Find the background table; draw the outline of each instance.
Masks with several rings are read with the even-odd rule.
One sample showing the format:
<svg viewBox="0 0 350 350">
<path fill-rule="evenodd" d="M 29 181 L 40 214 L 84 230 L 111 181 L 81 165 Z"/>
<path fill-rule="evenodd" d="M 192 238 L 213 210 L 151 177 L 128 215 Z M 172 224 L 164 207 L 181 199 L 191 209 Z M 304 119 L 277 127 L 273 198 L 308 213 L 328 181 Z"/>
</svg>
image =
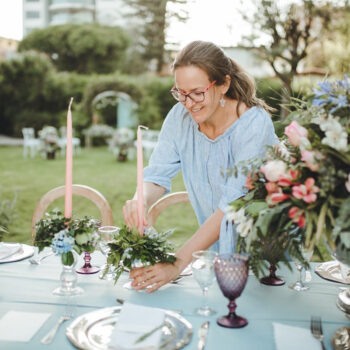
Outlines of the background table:
<svg viewBox="0 0 350 350">
<path fill-rule="evenodd" d="M 123 274 L 117 284 L 99 279 L 98 274 L 90 275 L 78 275 L 78 284 L 86 291 L 82 296 L 74 297 L 75 317 L 99 308 L 117 306 L 116 298 L 121 298 L 132 303 L 167 309 L 183 309 L 182 315 L 194 326 L 192 340 L 184 349 L 197 349 L 198 338 L 197 333 L 199 327 L 206 320 L 210 320 L 206 350 L 256 349 L 275 350 L 273 330 L 273 322 L 277 322 L 309 329 L 310 315 L 318 315 L 322 317 L 326 348 L 331 349 L 330 341 L 335 331 L 345 325 L 350 326 L 350 322 L 335 304 L 341 284 L 327 281 L 312 273 L 312 280 L 309 284 L 311 290 L 304 292 L 296 292 L 287 287 L 297 279 L 297 271 L 291 272 L 283 267 L 276 272 L 286 280 L 285 286 L 275 287 L 262 285 L 254 276 L 249 276 L 246 288 L 237 302 L 237 313 L 247 318 L 250 324 L 241 329 L 227 329 L 216 325 L 216 318 L 227 313 L 228 300 L 223 296 L 216 282 L 209 290 L 207 298 L 209 305 L 217 310 L 218 314 L 211 317 L 199 317 L 192 311 L 202 303 L 201 290 L 192 276 L 183 278 L 179 284 L 170 284 L 151 294 L 125 289 L 123 285 L 128 279 L 128 274 Z M 13 263 L 0 263 L 0 318 L 9 310 L 35 312 L 48 312 L 52 315 L 29 342 L 0 342 L 0 349 L 8 350 L 15 349 L 75 349 L 65 335 L 65 328 L 69 325 L 69 321 L 62 325 L 51 345 L 44 345 L 40 343 L 41 338 L 50 330 L 64 312 L 65 308 L 66 298 L 52 295 L 52 290 L 60 284 L 59 277 L 62 267 L 59 257 L 53 256 L 44 260 L 41 265 L 32 265 L 26 260 Z M 103 256 L 99 253 L 94 253 L 91 263 L 99 265 L 103 263 Z M 76 266 L 83 266 L 83 260 L 81 259 Z"/>
</svg>

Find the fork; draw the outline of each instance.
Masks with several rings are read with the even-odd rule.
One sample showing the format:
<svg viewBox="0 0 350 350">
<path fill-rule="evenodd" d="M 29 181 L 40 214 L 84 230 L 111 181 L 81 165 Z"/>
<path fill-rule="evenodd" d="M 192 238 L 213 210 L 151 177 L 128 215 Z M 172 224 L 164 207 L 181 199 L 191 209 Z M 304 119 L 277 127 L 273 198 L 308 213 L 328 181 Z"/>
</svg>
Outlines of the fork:
<svg viewBox="0 0 350 350">
<path fill-rule="evenodd" d="M 311 316 L 311 318 L 310 329 L 312 334 L 316 339 L 320 341 L 322 348 L 322 350 L 326 350 L 325 346 L 323 342 L 323 337 L 322 322 L 321 317 L 315 316 Z"/>
<path fill-rule="evenodd" d="M 41 261 L 45 259 L 50 256 L 55 255 L 53 254 L 55 253 L 51 252 L 45 255 L 40 257 L 32 258 L 28 260 L 30 264 L 36 265 L 40 265 Z"/>
<path fill-rule="evenodd" d="M 63 315 L 65 316 L 61 316 L 55 326 L 41 339 L 41 343 L 43 344 L 47 344 L 51 343 L 55 336 L 59 328 L 62 323 L 71 319 L 73 317 L 69 315 Z"/>
</svg>

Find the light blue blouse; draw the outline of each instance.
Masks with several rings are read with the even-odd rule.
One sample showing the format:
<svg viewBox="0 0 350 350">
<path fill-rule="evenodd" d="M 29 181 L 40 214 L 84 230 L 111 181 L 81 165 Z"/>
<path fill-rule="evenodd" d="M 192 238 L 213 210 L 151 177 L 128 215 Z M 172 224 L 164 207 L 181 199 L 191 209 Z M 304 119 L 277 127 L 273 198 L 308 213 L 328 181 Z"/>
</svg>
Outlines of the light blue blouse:
<svg viewBox="0 0 350 350">
<path fill-rule="evenodd" d="M 198 130 L 198 125 L 193 120 L 182 104 L 178 103 L 169 112 L 163 124 L 160 134 L 158 143 L 149 161 L 149 165 L 144 170 L 144 181 L 154 183 L 164 187 L 168 193 L 171 189 L 171 180 L 181 168 L 186 189 L 200 226 L 219 208 L 224 212 L 228 204 L 245 194 L 245 176 L 241 175 L 237 177 L 222 175 L 222 171 L 231 168 L 240 161 L 258 157 L 264 157 L 267 145 L 278 143 L 271 118 L 266 111 L 258 107 L 253 107 L 240 116 L 225 132 L 214 140 L 209 139 L 206 135 Z M 228 223 L 224 216 L 220 229 L 220 239 L 210 248 L 222 253 L 234 253 L 237 237 L 235 225 Z"/>
</svg>

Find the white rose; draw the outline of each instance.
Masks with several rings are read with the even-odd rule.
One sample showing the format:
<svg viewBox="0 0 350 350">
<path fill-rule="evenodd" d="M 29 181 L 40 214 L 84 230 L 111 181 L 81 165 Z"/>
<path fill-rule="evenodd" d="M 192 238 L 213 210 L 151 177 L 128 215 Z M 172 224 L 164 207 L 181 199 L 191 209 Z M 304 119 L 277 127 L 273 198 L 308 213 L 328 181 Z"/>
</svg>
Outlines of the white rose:
<svg viewBox="0 0 350 350">
<path fill-rule="evenodd" d="M 263 172 L 265 176 L 268 181 L 275 182 L 279 180 L 281 176 L 281 175 L 285 175 L 287 170 L 287 166 L 286 163 L 280 160 L 274 160 L 272 161 L 268 161 L 265 165 L 261 167 L 261 171 Z"/>
</svg>

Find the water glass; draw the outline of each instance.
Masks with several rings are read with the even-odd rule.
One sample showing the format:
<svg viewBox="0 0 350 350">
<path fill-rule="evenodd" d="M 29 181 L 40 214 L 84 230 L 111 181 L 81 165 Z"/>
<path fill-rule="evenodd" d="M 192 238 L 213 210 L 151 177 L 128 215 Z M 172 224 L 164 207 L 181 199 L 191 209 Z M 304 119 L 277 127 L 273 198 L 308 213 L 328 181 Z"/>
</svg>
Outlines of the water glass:
<svg viewBox="0 0 350 350">
<path fill-rule="evenodd" d="M 191 263 L 193 277 L 197 282 L 202 290 L 203 298 L 203 305 L 195 310 L 196 313 L 203 316 L 208 316 L 212 315 L 216 313 L 216 311 L 208 306 L 206 300 L 206 296 L 208 289 L 213 283 L 215 279 L 214 262 L 217 256 L 217 252 L 200 250 L 193 253 L 192 256 L 192 265 Z"/>
<path fill-rule="evenodd" d="M 299 261 L 295 259 L 293 259 L 296 267 L 299 273 L 299 277 L 297 281 L 288 287 L 296 291 L 305 291 L 309 289 L 310 287 L 304 284 L 302 280 L 302 271 L 304 267 L 302 263 Z M 309 263 L 312 257 L 313 253 L 313 249 L 306 247 L 303 244 L 301 247 L 301 252 L 304 259 Z"/>
</svg>

